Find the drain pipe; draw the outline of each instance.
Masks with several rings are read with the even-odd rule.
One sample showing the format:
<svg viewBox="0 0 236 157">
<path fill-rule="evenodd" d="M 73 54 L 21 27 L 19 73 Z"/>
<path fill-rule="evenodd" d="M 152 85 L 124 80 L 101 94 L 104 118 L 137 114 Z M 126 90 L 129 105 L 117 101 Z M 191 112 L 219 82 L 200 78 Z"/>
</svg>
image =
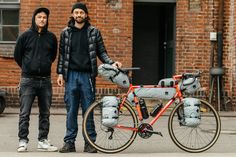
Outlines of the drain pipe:
<svg viewBox="0 0 236 157">
<path fill-rule="evenodd" d="M 224 12 L 224 0 L 220 0 L 219 3 L 219 12 L 218 31 L 217 35 L 218 47 L 217 56 L 218 60 L 217 65 L 218 63 L 218 67 L 222 67 L 223 63 L 222 65 L 223 61 L 223 28 Z"/>
<path fill-rule="evenodd" d="M 222 81 L 222 78 L 224 74 L 224 70 L 222 66 L 223 66 L 223 28 L 224 4 L 224 0 L 219 0 L 219 13 L 218 26 L 217 41 L 217 45 L 218 49 L 217 54 L 217 66 L 215 67 L 211 67 L 210 71 L 211 77 L 212 78 L 211 85 L 209 101 L 211 104 L 211 101 L 213 97 L 214 84 L 214 80 L 216 80 L 217 88 L 217 103 L 218 101 L 217 108 L 218 112 L 220 112 L 222 104 L 221 106 L 221 104 L 222 92 L 224 96 L 224 89 Z M 225 105 L 225 102 L 223 102 L 223 105 Z"/>
</svg>

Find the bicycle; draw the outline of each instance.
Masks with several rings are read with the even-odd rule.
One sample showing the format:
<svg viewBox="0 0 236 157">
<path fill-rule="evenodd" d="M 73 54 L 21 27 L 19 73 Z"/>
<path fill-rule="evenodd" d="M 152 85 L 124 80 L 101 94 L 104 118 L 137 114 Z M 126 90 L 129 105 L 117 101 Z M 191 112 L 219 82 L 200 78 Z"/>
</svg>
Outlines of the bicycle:
<svg viewBox="0 0 236 157">
<path fill-rule="evenodd" d="M 156 122 L 171 105 L 175 104 L 169 116 L 168 123 L 168 132 L 173 142 L 182 150 L 193 153 L 197 153 L 205 151 L 212 147 L 216 142 L 220 134 L 221 128 L 221 123 L 220 118 L 217 112 L 211 104 L 204 100 L 199 99 L 200 103 L 199 107 L 201 116 L 201 121 L 199 125 L 195 126 L 188 126 L 183 123 L 184 111 L 184 102 L 185 97 L 183 95 L 186 89 L 181 88 L 182 83 L 190 77 L 193 81 L 186 85 L 186 87 L 192 84 L 200 75 L 199 71 L 196 73 L 185 73 L 181 75 L 175 75 L 171 78 L 174 82 L 167 88 L 174 88 L 176 91 L 173 97 L 169 99 L 153 119 L 149 123 L 145 123 L 140 109 L 139 98 L 135 93 L 135 89 L 146 88 L 163 88 L 163 85 L 133 85 L 130 83 L 127 93 L 121 96 L 122 97 L 117 96 L 120 101 L 118 107 L 119 115 L 118 124 L 112 127 L 107 127 L 102 124 L 102 102 L 100 101 L 93 103 L 88 109 L 84 116 L 83 125 L 83 133 L 86 139 L 89 143 L 91 145 L 99 151 L 105 153 L 118 153 L 128 148 L 134 141 L 137 135 L 137 134 L 142 138 L 146 139 L 150 137 L 154 134 L 161 135 L 162 137 L 162 132 L 154 131 L 152 127 Z M 92 113 L 95 125 L 95 129 L 97 133 L 96 141 L 90 138 L 89 132 L 91 128 L 86 126 L 91 122 L 87 119 Z M 138 68 L 128 68 L 120 70 L 127 73 L 132 70 L 136 70 Z M 133 96 L 134 104 L 128 100 L 130 92 Z"/>
</svg>

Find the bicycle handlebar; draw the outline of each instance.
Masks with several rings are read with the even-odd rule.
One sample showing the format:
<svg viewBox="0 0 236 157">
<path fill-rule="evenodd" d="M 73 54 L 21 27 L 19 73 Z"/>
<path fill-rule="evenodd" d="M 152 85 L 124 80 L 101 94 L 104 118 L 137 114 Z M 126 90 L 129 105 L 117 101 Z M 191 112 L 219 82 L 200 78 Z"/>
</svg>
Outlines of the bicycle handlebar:
<svg viewBox="0 0 236 157">
<path fill-rule="evenodd" d="M 201 72 L 198 70 L 197 72 L 193 73 L 184 73 L 181 75 L 174 75 L 173 78 L 176 79 L 184 79 L 182 78 L 186 79 L 189 78 L 193 77 L 191 78 L 196 78 L 201 76 Z"/>
<path fill-rule="evenodd" d="M 195 77 L 193 78 L 200 77 L 201 72 L 198 70 L 197 72 L 193 73 L 185 73 L 182 75 L 184 78 Z"/>
</svg>

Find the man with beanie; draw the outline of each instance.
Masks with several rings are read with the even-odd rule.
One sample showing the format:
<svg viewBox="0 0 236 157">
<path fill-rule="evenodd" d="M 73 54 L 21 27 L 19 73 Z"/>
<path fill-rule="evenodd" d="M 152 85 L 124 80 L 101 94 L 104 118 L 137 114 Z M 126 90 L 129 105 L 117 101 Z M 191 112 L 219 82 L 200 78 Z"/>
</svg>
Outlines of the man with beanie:
<svg viewBox="0 0 236 157">
<path fill-rule="evenodd" d="M 19 87 L 20 103 L 19 126 L 18 136 L 19 138 L 19 146 L 17 149 L 18 152 L 23 152 L 27 151 L 29 128 L 29 124 L 31 109 L 35 98 L 37 95 L 38 101 L 39 114 L 38 139 L 38 151 L 57 151 L 57 147 L 50 144 L 48 140 L 49 127 L 50 123 L 49 124 L 50 109 L 52 98 L 51 70 L 51 66 L 56 57 L 57 53 L 57 41 L 56 37 L 53 33 L 48 31 L 48 27 L 49 9 L 40 7 L 36 9 L 33 14 L 31 28 L 18 37 L 15 48 L 14 55 L 14 59 L 21 69 L 21 77 Z"/>
<path fill-rule="evenodd" d="M 64 99 L 66 106 L 67 113 L 66 124 L 66 134 L 64 138 L 64 143 L 63 147 L 58 151 L 62 153 L 72 152 L 76 151 L 75 147 L 75 143 L 77 135 L 78 129 L 78 123 L 77 118 L 78 116 L 79 104 L 81 104 L 82 112 L 83 117 L 87 109 L 95 100 L 95 79 L 97 75 L 97 56 L 104 63 L 111 64 L 114 66 L 121 67 L 121 62 L 113 62 L 107 54 L 101 34 L 99 30 L 93 26 L 90 25 L 89 21 L 88 10 L 85 4 L 81 3 L 77 3 L 73 5 L 71 12 L 72 16 L 68 22 L 68 26 L 62 31 L 60 39 L 59 54 L 57 69 L 58 77 L 57 82 L 59 86 L 63 86 L 63 81 L 65 81 L 65 95 Z M 94 123 L 93 119 L 93 115 L 91 115 L 91 121 L 90 126 L 88 126 L 91 130 L 90 136 L 95 142 L 96 138 L 96 135 Z M 95 153 L 98 151 L 90 145 L 85 141 L 84 148 L 84 152 Z"/>
</svg>

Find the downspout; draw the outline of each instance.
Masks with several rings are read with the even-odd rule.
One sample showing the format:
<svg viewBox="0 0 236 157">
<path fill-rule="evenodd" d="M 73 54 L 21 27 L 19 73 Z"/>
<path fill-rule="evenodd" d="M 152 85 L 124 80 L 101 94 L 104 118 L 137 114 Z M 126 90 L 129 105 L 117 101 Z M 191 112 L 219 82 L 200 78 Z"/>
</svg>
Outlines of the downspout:
<svg viewBox="0 0 236 157">
<path fill-rule="evenodd" d="M 224 0 L 219 0 L 219 14 L 218 29 L 217 37 L 218 39 L 217 38 L 218 44 L 218 49 L 217 53 L 218 63 L 217 61 L 218 67 L 222 67 L 223 63 L 223 28 L 224 12 Z"/>
<path fill-rule="evenodd" d="M 219 15 L 218 24 L 217 41 L 217 51 L 217 66 L 211 68 L 210 73 L 212 77 L 211 85 L 211 89 L 210 93 L 209 102 L 211 103 L 213 97 L 214 83 L 214 79 L 216 79 L 217 89 L 217 99 L 218 104 L 217 108 L 218 112 L 220 111 L 222 106 L 224 106 L 226 110 L 224 99 L 222 105 L 221 103 L 222 95 L 224 98 L 224 87 L 222 78 L 224 74 L 223 63 L 223 28 L 224 10 L 224 0 L 219 0 L 219 8 L 218 17 Z"/>
</svg>

